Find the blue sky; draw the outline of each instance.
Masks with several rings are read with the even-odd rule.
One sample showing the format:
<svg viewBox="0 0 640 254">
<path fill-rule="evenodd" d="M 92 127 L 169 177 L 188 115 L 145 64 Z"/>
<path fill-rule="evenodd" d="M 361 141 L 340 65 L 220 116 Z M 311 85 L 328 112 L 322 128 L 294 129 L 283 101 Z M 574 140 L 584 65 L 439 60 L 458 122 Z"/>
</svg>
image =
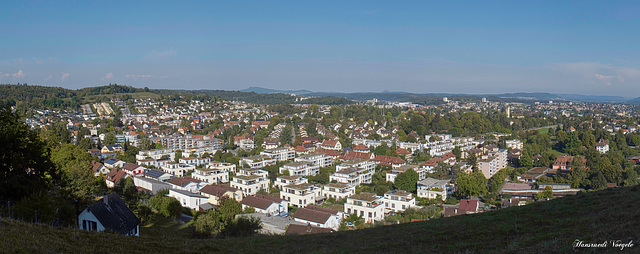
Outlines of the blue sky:
<svg viewBox="0 0 640 254">
<path fill-rule="evenodd" d="M 253 86 L 281 89 L 306 89 L 316 91 L 403 91 L 421 93 L 477 93 L 532 92 L 572 93 L 639 97 L 640 92 L 640 4 L 634 1 L 296 1 L 10 1 L 3 4 L 0 19 L 0 83 L 21 83 L 78 88 L 115 83 L 141 87 L 179 89 L 215 89 L 238 90 Z"/>
</svg>

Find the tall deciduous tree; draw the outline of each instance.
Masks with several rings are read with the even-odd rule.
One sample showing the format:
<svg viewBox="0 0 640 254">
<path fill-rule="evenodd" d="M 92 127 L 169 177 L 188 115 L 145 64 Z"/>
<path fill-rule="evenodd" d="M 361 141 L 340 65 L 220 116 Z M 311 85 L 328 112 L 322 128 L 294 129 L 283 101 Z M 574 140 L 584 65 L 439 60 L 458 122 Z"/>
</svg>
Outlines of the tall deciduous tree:
<svg viewBox="0 0 640 254">
<path fill-rule="evenodd" d="M 409 169 L 403 173 L 398 174 L 394 182 L 394 184 L 397 189 L 404 190 L 411 192 L 412 192 L 416 191 L 417 185 L 417 181 L 419 180 L 419 176 L 417 172 L 412 169 Z"/>
<path fill-rule="evenodd" d="M 30 130 L 28 126 L 20 120 L 19 116 L 11 112 L 10 108 L 6 107 L 0 107 L 0 145 L 0 178 L 0 199 L 9 200 L 18 200 L 31 193 L 46 189 L 59 179 L 59 175 L 54 165 L 49 158 L 49 150 L 45 143 L 41 140 L 36 132 Z"/>
<path fill-rule="evenodd" d="M 457 196 L 462 198 L 472 196 L 477 196 L 486 194 L 488 190 L 487 181 L 483 174 L 478 172 L 475 172 L 470 174 L 461 174 L 457 179 L 457 186 L 458 188 L 456 192 Z"/>
</svg>

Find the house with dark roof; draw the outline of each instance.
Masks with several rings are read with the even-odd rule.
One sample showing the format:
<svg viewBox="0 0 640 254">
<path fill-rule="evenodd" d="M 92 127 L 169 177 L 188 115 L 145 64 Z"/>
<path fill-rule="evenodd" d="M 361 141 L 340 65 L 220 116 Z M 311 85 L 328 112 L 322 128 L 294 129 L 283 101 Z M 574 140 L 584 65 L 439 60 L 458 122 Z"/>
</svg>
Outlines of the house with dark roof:
<svg viewBox="0 0 640 254">
<path fill-rule="evenodd" d="M 161 182 L 165 182 L 173 178 L 173 175 L 169 174 L 165 172 L 153 169 L 146 169 L 144 172 L 144 177 L 147 178 L 156 180 Z"/>
<path fill-rule="evenodd" d="M 126 164 L 126 162 L 113 158 L 109 158 L 111 159 L 106 159 L 104 164 L 106 167 L 111 169 L 112 168 L 120 167 L 120 168 Z"/>
<path fill-rule="evenodd" d="M 237 201 L 241 201 L 243 196 L 242 191 L 236 188 L 232 187 L 228 185 L 220 184 L 215 185 L 207 185 L 200 189 L 200 194 L 208 198 L 207 202 L 214 205 L 218 205 L 223 197 L 231 198 Z"/>
<path fill-rule="evenodd" d="M 315 206 L 316 205 L 308 205 L 308 206 L 300 208 L 292 215 L 295 221 L 305 223 L 309 225 L 314 226 L 336 230 L 338 229 L 343 217 L 343 212 L 337 210 Z"/>
<path fill-rule="evenodd" d="M 84 230 L 97 231 L 109 231 L 124 235 L 139 236 L 139 226 L 141 222 L 135 215 L 115 193 L 106 195 L 100 200 L 93 203 L 83 210 L 78 217 L 78 227 Z"/>
<path fill-rule="evenodd" d="M 273 215 L 280 215 L 288 213 L 288 201 L 282 199 L 264 195 L 256 194 L 257 195 L 248 196 L 244 198 L 241 202 L 243 209 L 250 207 L 254 208 L 257 213 L 263 213 Z"/>
</svg>

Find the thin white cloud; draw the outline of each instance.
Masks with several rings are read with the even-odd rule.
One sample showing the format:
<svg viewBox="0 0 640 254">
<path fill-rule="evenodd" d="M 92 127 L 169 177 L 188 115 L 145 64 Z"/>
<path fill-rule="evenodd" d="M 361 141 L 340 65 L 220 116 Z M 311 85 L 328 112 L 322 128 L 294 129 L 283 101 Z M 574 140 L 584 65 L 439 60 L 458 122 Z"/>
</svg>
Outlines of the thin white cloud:
<svg viewBox="0 0 640 254">
<path fill-rule="evenodd" d="M 63 73 L 60 79 L 60 80 L 64 82 L 65 80 L 71 76 L 71 74 L 69 73 Z"/>
<path fill-rule="evenodd" d="M 111 73 L 107 73 L 103 78 L 100 79 L 103 81 L 111 79 L 114 77 L 113 73 L 109 72 Z"/>
<path fill-rule="evenodd" d="M 154 77 L 152 75 L 144 74 L 128 74 L 124 76 L 127 78 L 150 78 Z"/>
<path fill-rule="evenodd" d="M 610 76 L 599 74 L 595 74 L 594 77 L 602 82 L 607 86 L 611 86 L 611 80 L 617 77 L 615 76 Z"/>
<path fill-rule="evenodd" d="M 25 76 L 24 72 L 21 70 L 19 70 L 19 71 L 11 75 L 15 78 L 21 78 Z"/>
</svg>

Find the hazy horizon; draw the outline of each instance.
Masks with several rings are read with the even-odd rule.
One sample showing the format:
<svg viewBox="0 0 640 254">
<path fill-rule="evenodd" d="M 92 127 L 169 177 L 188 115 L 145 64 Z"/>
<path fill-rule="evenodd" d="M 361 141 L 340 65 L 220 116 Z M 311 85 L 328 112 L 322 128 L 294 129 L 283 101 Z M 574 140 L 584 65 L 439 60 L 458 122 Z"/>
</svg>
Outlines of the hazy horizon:
<svg viewBox="0 0 640 254">
<path fill-rule="evenodd" d="M 154 1 L 66 2 L 6 2 L 0 24 L 5 40 L 0 41 L 0 83 L 57 86 L 74 89 L 115 83 L 157 89 L 203 89 L 242 90 L 253 86 L 279 90 L 309 90 L 319 92 L 378 92 L 385 91 L 419 93 L 492 94 L 524 92 L 619 96 L 631 98 L 640 96 L 640 65 L 639 34 L 634 32 L 640 24 L 640 6 L 633 1 L 599 2 L 595 1 L 565 2 L 554 1 L 530 2 L 394 2 L 362 1 L 309 3 L 293 1 L 258 2 L 158 2 Z"/>
</svg>

